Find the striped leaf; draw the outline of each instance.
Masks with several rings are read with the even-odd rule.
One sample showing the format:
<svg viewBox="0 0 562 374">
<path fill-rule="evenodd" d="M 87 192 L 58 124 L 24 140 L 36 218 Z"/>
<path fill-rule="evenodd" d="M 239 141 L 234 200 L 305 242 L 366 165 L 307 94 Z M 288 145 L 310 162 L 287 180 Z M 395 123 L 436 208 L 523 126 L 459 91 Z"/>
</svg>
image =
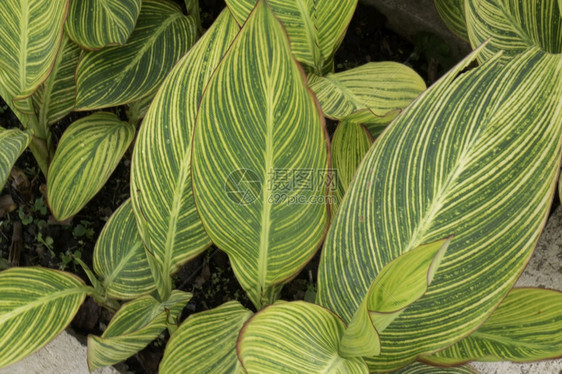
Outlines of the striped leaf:
<svg viewBox="0 0 562 374">
<path fill-rule="evenodd" d="M 155 91 L 144 97 L 134 102 L 128 104 L 127 117 L 131 123 L 136 124 L 140 123 L 141 120 L 145 117 L 152 102 L 158 90 Z"/>
<path fill-rule="evenodd" d="M 107 112 L 98 112 L 77 121 L 70 125 L 61 138 L 57 149 L 49 169 L 47 180 L 47 192 L 50 209 L 57 220 L 62 221 L 74 215 L 98 192 L 108 179 L 132 141 L 135 134 L 135 128 L 127 122 L 120 121 L 115 114 Z"/>
<path fill-rule="evenodd" d="M 338 1 L 326 0 L 302 0 L 296 1 L 274 0 L 267 0 L 268 4 L 285 27 L 291 43 L 291 48 L 294 56 L 304 66 L 306 70 L 320 75 L 332 71 L 333 57 L 343 38 L 356 6 L 358 0 L 342 0 Z M 258 0 L 226 0 L 227 5 L 239 24 L 243 25 Z"/>
<path fill-rule="evenodd" d="M 24 268 L 13 268 L 0 272 L 0 368 L 7 366 L 20 360 L 42 347 L 64 330 L 71 321 L 85 298 L 88 289 L 80 279 L 72 274 L 39 267 L 28 267 Z"/>
<path fill-rule="evenodd" d="M 70 0 L 69 15 L 66 23 L 65 30 L 72 40 L 83 48 L 92 50 L 99 49 L 109 45 L 121 45 L 126 42 L 134 28 L 141 9 L 141 0 Z"/>
<path fill-rule="evenodd" d="M 489 318 L 477 330 L 467 337 L 444 350 L 429 356 L 424 356 L 423 360 L 433 364 L 442 365 L 454 365 L 470 361 L 505 361 L 526 362 L 554 358 L 562 356 L 562 293 L 558 291 L 532 288 L 514 288 L 507 296 Z"/>
<path fill-rule="evenodd" d="M 10 129 L 8 130 L 0 127 L 0 190 L 2 190 L 10 174 L 11 169 L 19 157 L 27 147 L 31 141 L 32 137 L 28 132 L 23 132 L 17 129 Z"/>
<path fill-rule="evenodd" d="M 344 331 L 345 325 L 333 312 L 314 304 L 298 301 L 296 302 L 279 302 L 264 309 L 252 317 L 245 325 L 240 333 L 238 344 L 238 356 L 247 374 L 276 374 L 281 373 L 304 374 L 314 374 L 321 373 L 340 374 L 369 373 L 368 368 L 361 357 L 346 359 L 338 354 L 339 339 Z"/>
<path fill-rule="evenodd" d="M 141 239 L 139 235 L 130 200 L 128 198 L 114 213 L 107 222 L 99 236 L 94 249 L 93 263 L 94 271 L 102 280 L 103 289 L 108 297 L 119 299 L 131 299 L 152 292 L 156 287 Z"/>
<path fill-rule="evenodd" d="M 167 344 L 162 361 L 158 371 L 163 374 L 170 373 L 227 374 L 233 374 L 242 373 L 242 369 L 236 354 L 236 345 L 239 333 L 243 324 L 254 314 L 235 301 L 231 301 L 211 310 L 190 315 L 174 333 Z"/>
<path fill-rule="evenodd" d="M 56 57 L 62 35 L 63 27 L 67 12 L 68 0 L 49 1 L 39 0 L 2 0 L 0 4 L 0 69 L 4 74 L 2 85 L 16 101 L 20 99 L 30 96 L 47 77 L 50 73 Z"/>
<path fill-rule="evenodd" d="M 442 348 L 467 335 L 484 321 L 507 293 L 526 264 L 542 229 L 553 194 L 559 162 L 562 100 L 562 60 L 535 49 L 513 59 L 505 66 L 497 58 L 476 69 L 457 75 L 472 59 L 472 54 L 412 104 L 381 136 L 366 155 L 340 207 L 327 237 L 319 272 L 318 302 L 349 322 L 362 302 L 371 284 L 386 264 L 419 245 L 456 234 L 426 294 L 403 312 L 381 333 L 381 354 L 368 360 L 372 372 L 395 370 L 410 362 L 419 354 Z"/>
<path fill-rule="evenodd" d="M 308 79 L 310 87 L 315 93 L 320 103 L 323 112 L 326 117 L 337 120 L 349 119 L 354 120 L 353 113 L 365 109 L 370 109 L 374 116 L 382 117 L 387 115 L 391 112 L 405 108 L 414 99 L 426 88 L 424 81 L 415 71 L 405 65 L 394 62 L 373 62 L 342 72 L 324 76 L 310 75 Z"/>
<path fill-rule="evenodd" d="M 74 43 L 64 33 L 61 43 L 60 50 L 57 56 L 51 73 L 48 78 L 38 89 L 32 96 L 34 106 L 38 115 L 40 123 L 44 125 L 50 125 L 60 120 L 73 110 L 75 102 L 75 93 L 76 89 L 75 80 L 75 74 L 81 50 L 78 46 Z"/>
<path fill-rule="evenodd" d="M 138 135 L 133 155 L 131 171 L 131 192 L 133 208 L 144 243 L 154 255 L 160 269 L 154 269 L 166 275 L 177 270 L 181 264 L 199 254 L 210 245 L 210 240 L 204 230 L 194 205 L 191 183 L 191 145 L 193 128 L 198 106 L 204 89 L 211 75 L 240 29 L 228 11 L 223 11 L 209 30 L 176 66 L 163 84 L 144 120 Z M 171 283 L 167 288 L 171 289 Z"/>
<path fill-rule="evenodd" d="M 76 110 L 90 110 L 126 104 L 140 99 L 148 95 L 159 86 L 169 72 L 179 59 L 185 54 L 195 41 L 197 36 L 196 24 L 194 18 L 183 15 L 179 6 L 166 0 L 144 0 L 137 24 L 125 46 L 109 47 L 99 51 L 85 51 L 78 66 L 76 74 L 77 89 Z"/>
<path fill-rule="evenodd" d="M 465 15 L 465 0 L 434 0 L 435 6 L 441 18 L 451 31 L 461 38 L 467 41 L 469 40 Z"/>
<path fill-rule="evenodd" d="M 192 296 L 190 293 L 174 290 L 167 301 L 161 303 L 151 296 L 143 296 L 123 305 L 115 315 L 101 337 L 88 335 L 88 351 L 87 355 L 88 367 L 92 371 L 98 368 L 115 364 L 128 358 L 144 348 L 161 334 L 164 329 L 170 324 L 175 324 L 179 314 Z"/>
<path fill-rule="evenodd" d="M 499 51 L 505 51 L 503 61 L 509 61 L 513 55 L 518 54 L 530 47 L 539 47 L 543 50 L 552 53 L 562 53 L 562 17 L 556 0 L 468 0 L 466 4 L 466 16 L 470 41 L 473 46 L 477 46 L 492 36 L 482 55 L 482 60 L 486 60 Z"/>
<path fill-rule="evenodd" d="M 194 197 L 205 229 L 215 244 L 229 255 L 236 277 L 258 309 L 272 301 L 280 284 L 294 276 L 314 254 L 323 239 L 328 221 L 327 213 L 325 173 L 328 163 L 325 128 L 315 100 L 306 85 L 303 74 L 291 56 L 289 44 L 282 27 L 264 1 L 260 1 L 211 79 L 202 100 L 195 128 L 192 162 Z"/>
<path fill-rule="evenodd" d="M 392 111 L 383 116 L 374 116 L 372 112 L 368 109 L 364 109 L 356 112 L 346 119 L 345 122 L 350 122 L 363 125 L 371 135 L 372 139 L 376 139 L 383 131 L 396 117 L 402 110 L 398 110 Z"/>
<path fill-rule="evenodd" d="M 399 370 L 392 372 L 395 374 L 478 374 L 478 372 L 473 368 L 469 366 L 451 367 L 446 367 L 446 368 L 427 365 L 423 363 L 419 362 L 414 362 L 408 366 Z"/>
</svg>

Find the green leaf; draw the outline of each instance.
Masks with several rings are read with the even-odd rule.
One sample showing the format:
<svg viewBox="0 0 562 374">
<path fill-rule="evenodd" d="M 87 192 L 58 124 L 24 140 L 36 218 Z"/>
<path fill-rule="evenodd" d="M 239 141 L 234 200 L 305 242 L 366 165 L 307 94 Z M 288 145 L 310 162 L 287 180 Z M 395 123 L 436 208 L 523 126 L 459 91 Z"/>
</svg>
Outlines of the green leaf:
<svg viewBox="0 0 562 374">
<path fill-rule="evenodd" d="M 148 95 L 158 87 L 175 64 L 186 53 L 196 40 L 197 32 L 194 18 L 183 15 L 179 6 L 165 0 L 144 0 L 137 24 L 130 38 L 124 46 L 106 48 L 100 51 L 85 51 L 80 61 L 76 74 L 77 89 L 76 110 L 91 110 L 126 104 L 140 99 Z"/>
<path fill-rule="evenodd" d="M 70 125 L 61 138 L 50 167 L 47 179 L 47 192 L 50 209 L 57 220 L 62 221 L 74 215 L 98 192 L 108 179 L 132 141 L 135 134 L 135 128 L 126 122 L 120 120 L 115 114 L 107 112 L 98 112 L 79 120 Z"/>
<path fill-rule="evenodd" d="M 91 371 L 101 367 L 112 365 L 126 359 L 144 348 L 161 334 L 164 329 L 170 324 L 175 324 L 179 314 L 187 302 L 191 299 L 192 294 L 174 289 L 166 302 L 160 302 L 151 296 L 143 296 L 123 305 L 115 315 L 101 337 L 88 335 L 88 366 Z"/>
<path fill-rule="evenodd" d="M 342 0 L 335 2 L 331 0 L 302 0 L 296 1 L 274 0 L 268 0 L 267 3 L 284 26 L 291 42 L 291 49 L 296 59 L 305 66 L 305 69 L 319 75 L 331 71 L 333 63 L 332 59 L 343 38 L 356 6 L 358 0 Z M 239 24 L 243 25 L 257 2 L 257 0 L 226 0 L 227 5 Z"/>
<path fill-rule="evenodd" d="M 176 66 L 164 82 L 144 120 L 138 135 L 133 156 L 131 170 L 131 192 L 133 208 L 144 243 L 154 255 L 160 269 L 154 269 L 167 276 L 178 269 L 181 264 L 196 256 L 210 245 L 210 240 L 204 230 L 194 204 L 191 181 L 191 145 L 193 128 L 198 106 L 204 89 L 211 75 L 240 29 L 227 10 L 222 12 L 213 25 L 207 32 Z"/>
<path fill-rule="evenodd" d="M 59 53 L 58 53 L 51 73 L 48 78 L 38 89 L 32 96 L 34 106 L 38 114 L 39 120 L 44 126 L 53 124 L 63 118 L 73 110 L 75 102 L 75 93 L 76 89 L 75 80 L 75 74 L 81 50 L 78 46 L 74 43 L 64 34 L 62 39 Z"/>
<path fill-rule="evenodd" d="M 114 213 L 107 222 L 99 236 L 94 249 L 93 264 L 94 270 L 102 279 L 103 287 L 107 296 L 119 299 L 132 299 L 152 292 L 156 287 L 146 255 L 144 247 L 138 232 L 130 200 L 128 198 Z"/>
<path fill-rule="evenodd" d="M 92 50 L 99 49 L 109 45 L 122 45 L 126 42 L 134 28 L 141 9 L 141 0 L 70 0 L 70 7 L 65 29 L 72 40 L 83 48 Z"/>
<path fill-rule="evenodd" d="M 272 301 L 281 283 L 296 275 L 318 248 L 323 238 L 328 223 L 325 174 L 328 164 L 325 127 L 316 103 L 297 64 L 291 56 L 289 44 L 282 27 L 265 3 L 260 1 L 211 79 L 202 100 L 195 128 L 192 165 L 194 197 L 205 229 L 215 244 L 229 255 L 235 275 L 258 309 Z"/>
<path fill-rule="evenodd" d="M 432 364 L 443 365 L 454 365 L 470 361 L 504 361 L 527 362 L 553 358 L 562 356 L 562 293 L 558 291 L 532 288 L 514 288 L 507 296 L 489 318 L 477 330 L 467 337 L 444 350 L 428 356 L 423 356 L 422 359 Z"/>
<path fill-rule="evenodd" d="M 21 131 L 18 129 L 5 129 L 0 126 L 0 190 L 2 190 L 10 174 L 12 168 L 16 161 L 30 143 L 32 138 L 30 133 Z"/>
<path fill-rule="evenodd" d="M 378 139 L 363 160 L 329 231 L 320 264 L 317 301 L 349 322 L 362 302 L 371 284 L 386 264 L 423 243 L 429 243 L 451 235 L 455 235 L 427 293 L 404 311 L 381 333 L 381 355 L 367 360 L 373 371 L 390 371 L 409 363 L 419 354 L 443 348 L 473 331 L 487 318 L 511 288 L 531 254 L 548 213 L 559 165 L 562 99 L 562 63 L 559 57 L 534 49 L 514 58 L 504 66 L 498 57 L 479 67 L 457 76 L 481 50 L 475 52 L 416 100 Z"/>
<path fill-rule="evenodd" d="M 159 368 L 160 373 L 200 373 L 224 374 L 243 373 L 236 354 L 236 345 L 239 333 L 243 325 L 253 314 L 236 301 L 230 301 L 214 309 L 190 315 L 174 333 L 167 344 L 162 361 Z"/>
<path fill-rule="evenodd" d="M 395 374 L 479 374 L 476 370 L 469 366 L 453 367 L 438 367 L 432 366 L 419 362 L 415 362 L 406 367 L 393 372 Z"/>
<path fill-rule="evenodd" d="M 374 116 L 383 117 L 394 111 L 403 109 L 426 88 L 424 81 L 415 71 L 405 65 L 394 62 L 371 62 L 356 68 L 333 74 L 329 74 L 324 77 L 313 75 L 308 77 L 310 87 L 315 93 L 320 103 L 323 112 L 326 117 L 337 120 L 354 120 L 353 113 L 368 108 Z"/>
<path fill-rule="evenodd" d="M 562 16 L 557 4 L 557 0 L 468 0 L 466 4 L 466 16 L 470 41 L 473 47 L 479 45 L 491 37 L 480 59 L 487 60 L 499 51 L 505 51 L 503 61 L 507 62 L 515 55 L 521 53 L 529 47 L 538 47 L 549 53 L 562 53 Z"/>
<path fill-rule="evenodd" d="M 465 15 L 465 0 L 434 0 L 435 6 L 441 18 L 451 31 L 461 38 L 467 41 L 469 40 Z"/>
<path fill-rule="evenodd" d="M 338 347 L 339 339 L 345 330 L 345 324 L 332 312 L 319 306 L 301 301 L 295 302 L 279 302 L 264 309 L 252 317 L 246 324 L 240 333 L 238 344 L 238 356 L 247 374 L 265 374 L 290 373 L 294 374 L 339 373 L 343 374 L 362 373 L 366 374 L 369 372 L 362 358 L 345 359 L 338 355 Z"/>
<path fill-rule="evenodd" d="M 68 0 L 51 1 L 37 0 L 2 0 L 0 4 L 0 72 L 3 72 L 2 83 L 4 89 L 17 100 L 30 96 L 51 72 L 59 47 L 68 5 Z"/>
<path fill-rule="evenodd" d="M 24 268 L 13 268 L 0 272 L 0 368 L 7 366 L 20 360 L 42 347 L 64 330 L 71 321 L 84 300 L 88 290 L 82 280 L 72 274 L 39 267 L 28 267 Z"/>
</svg>

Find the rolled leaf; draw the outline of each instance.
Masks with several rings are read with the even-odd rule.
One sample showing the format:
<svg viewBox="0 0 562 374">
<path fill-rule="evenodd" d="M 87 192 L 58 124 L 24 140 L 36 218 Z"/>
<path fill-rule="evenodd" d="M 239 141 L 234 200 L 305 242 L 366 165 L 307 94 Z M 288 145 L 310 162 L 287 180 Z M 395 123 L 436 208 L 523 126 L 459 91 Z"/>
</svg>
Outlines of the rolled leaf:
<svg viewBox="0 0 562 374">
<path fill-rule="evenodd" d="M 123 305 L 115 315 L 101 337 L 88 335 L 88 351 L 87 356 L 89 369 L 92 371 L 98 368 L 115 364 L 126 359 L 144 348 L 161 334 L 168 324 L 176 324 L 178 315 L 191 298 L 192 294 L 177 290 L 173 290 L 168 301 L 161 303 L 151 296 L 143 296 Z"/>
<path fill-rule="evenodd" d="M 405 65 L 394 62 L 371 62 L 356 68 L 341 72 L 324 76 L 310 75 L 308 79 L 310 87 L 315 93 L 319 101 L 325 116 L 337 120 L 354 120 L 353 113 L 368 108 L 376 117 L 383 117 L 394 111 L 403 109 L 426 88 L 424 81 L 415 71 Z"/>
<path fill-rule="evenodd" d="M 434 0 L 435 6 L 441 18 L 451 31 L 461 38 L 467 41 L 469 40 L 465 15 L 465 0 Z"/>
<path fill-rule="evenodd" d="M 94 249 L 93 264 L 94 270 L 101 279 L 103 288 L 108 297 L 120 299 L 132 299 L 152 292 L 156 287 L 141 239 L 139 235 L 130 200 L 128 198 L 114 213 L 107 222 L 99 236 Z"/>
<path fill-rule="evenodd" d="M 0 190 L 2 190 L 10 174 L 12 168 L 16 161 L 30 143 L 32 138 L 30 133 L 21 131 L 18 129 L 5 129 L 0 126 Z"/>
<path fill-rule="evenodd" d="M 48 78 L 38 89 L 32 96 L 33 102 L 41 124 L 46 125 L 50 125 L 60 120 L 73 110 L 75 102 L 76 87 L 75 82 L 75 74 L 81 50 L 77 44 L 73 43 L 64 33 L 61 43 L 60 50 L 55 61 L 52 71 Z"/>
<path fill-rule="evenodd" d="M 239 30 L 238 26 L 227 10 L 222 12 L 210 29 L 175 67 L 163 84 L 144 120 L 138 135 L 133 155 L 131 171 L 131 192 L 133 208 L 144 243 L 160 265 L 155 270 L 167 276 L 178 269 L 181 264 L 200 253 L 209 246 L 211 242 L 204 230 L 194 204 L 191 181 L 191 151 L 192 133 L 198 106 L 204 89 L 211 75 Z"/>
<path fill-rule="evenodd" d="M 423 243 L 432 242 L 452 234 L 456 234 L 427 293 L 401 313 L 381 334 L 381 355 L 367 360 L 372 371 L 390 371 L 409 363 L 419 354 L 442 348 L 467 335 L 486 319 L 507 293 L 528 261 L 548 213 L 559 167 L 562 93 L 562 65 L 559 58 L 534 49 L 514 58 L 505 67 L 498 58 L 456 77 L 458 73 L 474 58 L 473 54 L 417 99 L 381 136 L 365 156 L 329 231 L 320 264 L 317 301 L 349 322 L 363 300 L 372 282 L 388 262 Z"/>
<path fill-rule="evenodd" d="M 72 274 L 39 267 L 28 267 L 24 268 L 13 268 L 0 272 L 0 368 L 7 366 L 22 359 L 45 345 L 63 331 L 73 318 L 85 298 L 88 289 L 82 280 Z"/>
<path fill-rule="evenodd" d="M 295 302 L 279 302 L 264 309 L 252 317 L 246 324 L 240 333 L 237 350 L 239 359 L 248 374 L 269 374 L 286 373 L 301 374 L 324 373 L 336 374 L 369 373 L 368 368 L 361 357 L 346 359 L 338 355 L 338 341 L 345 328 L 345 324 L 332 312 L 319 306 L 301 301 Z"/>
<path fill-rule="evenodd" d="M 260 1 L 211 79 L 202 100 L 195 128 L 192 162 L 194 197 L 205 229 L 214 243 L 228 254 L 238 280 L 258 309 L 273 301 L 278 285 L 294 276 L 313 255 L 322 241 L 328 221 L 325 199 L 326 189 L 325 173 L 328 163 L 325 128 L 315 100 L 305 83 L 303 74 L 291 55 L 289 44 L 282 27 L 264 1 Z"/>
<path fill-rule="evenodd" d="M 83 48 L 92 50 L 99 49 L 109 45 L 121 45 L 126 42 L 134 28 L 141 9 L 141 0 L 70 0 L 70 5 L 68 18 L 65 29 L 72 40 Z"/>
<path fill-rule="evenodd" d="M 451 367 L 438 367 L 432 366 L 419 362 L 415 362 L 406 367 L 393 372 L 395 374 L 478 374 L 478 372 L 473 368 L 469 366 Z"/>
<path fill-rule="evenodd" d="M 76 79 L 77 89 L 76 110 L 90 110 L 126 104 L 140 99 L 148 95 L 157 88 L 178 60 L 185 54 L 195 41 L 197 36 L 196 24 L 193 17 L 183 15 L 179 6 L 166 0 L 145 0 L 134 31 L 124 46 L 106 48 L 100 51 L 85 51 L 77 68 Z"/>
<path fill-rule="evenodd" d="M 101 189 L 112 173 L 132 141 L 135 133 L 134 127 L 128 123 L 120 120 L 115 114 L 106 112 L 98 112 L 74 122 L 64 133 L 60 141 L 50 167 L 47 179 L 47 193 L 50 208 L 55 218 L 62 221 L 74 215 Z"/>
<path fill-rule="evenodd" d="M 444 350 L 431 355 L 421 357 L 424 361 L 439 365 L 454 365 L 470 361 L 504 361 L 527 362 L 559 357 L 562 356 L 562 293 L 558 291 L 532 288 L 514 288 L 507 296 L 489 318 L 477 330 L 467 337 Z"/>
<path fill-rule="evenodd" d="M 159 369 L 160 373 L 168 373 L 231 374 L 242 373 L 242 369 L 236 353 L 236 343 L 243 324 L 254 314 L 235 301 L 231 301 L 211 310 L 190 315 L 174 333 L 167 344 Z"/>
</svg>

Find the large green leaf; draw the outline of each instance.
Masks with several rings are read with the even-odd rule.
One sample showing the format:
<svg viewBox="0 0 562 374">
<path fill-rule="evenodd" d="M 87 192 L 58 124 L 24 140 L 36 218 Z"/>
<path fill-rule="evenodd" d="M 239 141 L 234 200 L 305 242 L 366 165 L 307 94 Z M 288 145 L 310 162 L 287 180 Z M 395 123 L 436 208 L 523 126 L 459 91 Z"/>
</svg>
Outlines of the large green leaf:
<svg viewBox="0 0 562 374">
<path fill-rule="evenodd" d="M 38 89 L 32 96 L 33 102 L 41 124 L 46 125 L 50 125 L 58 121 L 67 115 L 74 109 L 76 88 L 75 81 L 75 73 L 81 51 L 79 47 L 68 38 L 65 33 L 61 42 L 60 50 L 55 61 L 52 71 L 48 78 Z"/>
<path fill-rule="evenodd" d="M 179 6 L 166 0 L 144 0 L 137 24 L 125 46 L 109 47 L 99 51 L 88 51 L 84 52 L 79 64 L 76 75 L 77 89 L 76 110 L 89 110 L 121 105 L 138 100 L 152 92 L 163 80 L 179 59 L 186 53 L 196 40 L 197 34 L 196 24 L 193 17 L 183 15 Z"/>
<path fill-rule="evenodd" d="M 292 51 L 296 59 L 304 65 L 306 69 L 319 75 L 332 70 L 332 59 L 343 38 L 356 6 L 358 0 L 342 0 L 338 1 L 326 0 L 300 0 L 296 1 L 274 0 L 266 1 L 275 14 L 283 24 L 287 31 L 291 44 Z M 243 25 L 258 0 L 226 0 L 227 5 L 240 25 Z"/>
<path fill-rule="evenodd" d="M 248 374 L 276 374 L 281 373 L 304 374 L 315 374 L 319 373 L 340 374 L 368 373 L 368 369 L 362 358 L 345 359 L 338 354 L 339 339 L 343 333 L 346 325 L 337 316 L 330 311 L 314 304 L 299 301 L 295 302 L 279 302 L 264 309 L 251 318 L 246 324 L 240 333 L 237 350 L 239 359 Z"/>
<path fill-rule="evenodd" d="M 4 367 L 20 360 L 42 347 L 59 334 L 69 324 L 81 305 L 88 291 L 82 280 L 72 274 L 44 268 L 32 267 L 13 268 L 0 272 L 0 368 Z"/>
<path fill-rule="evenodd" d="M 131 192 L 133 207 L 143 241 L 155 257 L 161 268 L 161 272 L 166 275 L 178 269 L 181 264 L 200 253 L 210 245 L 210 240 L 204 230 L 194 204 L 191 183 L 191 145 L 193 128 L 198 106 L 204 89 L 211 75 L 240 29 L 227 10 L 222 12 L 213 25 L 207 32 L 177 65 L 164 82 L 141 126 L 134 150 L 131 171 Z"/>
<path fill-rule="evenodd" d="M 174 333 L 167 344 L 159 370 L 161 374 L 170 373 L 227 374 L 243 373 L 236 352 L 236 345 L 239 333 L 243 324 L 254 314 L 235 301 L 230 301 L 214 309 L 199 313 L 190 315 Z"/>
<path fill-rule="evenodd" d="M 202 100 L 195 128 L 192 162 L 194 197 L 206 231 L 217 246 L 228 253 L 236 276 L 254 304 L 260 308 L 273 300 L 276 286 L 294 276 L 314 254 L 323 239 L 328 220 L 326 198 L 325 170 L 328 166 L 326 135 L 323 121 L 314 98 L 308 89 L 301 71 L 291 55 L 289 44 L 282 27 L 264 1 L 260 1 L 211 79 Z"/>
<path fill-rule="evenodd" d="M 438 367 L 427 365 L 423 363 L 419 362 L 414 362 L 408 366 L 392 373 L 397 374 L 478 374 L 478 372 L 473 368 L 469 366 L 451 367 Z"/>
<path fill-rule="evenodd" d="M 375 117 L 383 117 L 392 112 L 403 109 L 426 88 L 424 81 L 415 71 L 405 65 L 394 62 L 372 62 L 343 72 L 321 76 L 311 74 L 308 78 L 310 87 L 315 93 L 321 105 L 324 115 L 332 119 L 341 120 L 345 119 L 353 120 L 353 113 L 365 109 L 369 109 Z"/>
<path fill-rule="evenodd" d="M 18 158 L 30 143 L 32 138 L 31 134 L 27 132 L 23 132 L 18 129 L 10 129 L 8 130 L 0 127 L 0 190 L 2 190 L 10 174 L 11 169 Z"/>
<path fill-rule="evenodd" d="M 109 45 L 121 45 L 126 42 L 134 28 L 141 9 L 141 0 L 70 0 L 70 6 L 68 18 L 65 28 L 71 39 L 85 49 L 99 49 Z"/>
<path fill-rule="evenodd" d="M 39 0 L 1 0 L 0 5 L 0 71 L 5 73 L 1 83 L 4 87 L 15 100 L 30 96 L 49 75 L 55 60 L 61 39 L 68 6 L 68 0 L 49 1 Z"/>
<path fill-rule="evenodd" d="M 500 50 L 505 51 L 503 61 L 509 61 L 513 55 L 520 53 L 530 47 L 539 47 L 543 50 L 552 53 L 562 53 L 562 17 L 556 0 L 468 0 L 466 4 L 466 13 L 469 37 L 472 45 L 476 47 L 492 36 L 482 55 L 482 60 L 488 59 Z"/>
<path fill-rule="evenodd" d="M 47 179 L 47 193 L 50 208 L 55 218 L 61 221 L 74 215 L 98 192 L 108 179 L 132 141 L 135 134 L 135 128 L 130 124 L 120 120 L 115 114 L 107 112 L 98 112 L 73 123 L 63 134 L 50 167 Z"/>
<path fill-rule="evenodd" d="M 562 61 L 557 57 L 535 49 L 514 58 L 505 66 L 496 58 L 477 68 L 456 76 L 473 59 L 472 55 L 416 100 L 381 136 L 365 156 L 329 231 L 320 263 L 318 301 L 349 322 L 362 302 L 371 283 L 387 263 L 423 243 L 431 242 L 456 234 L 426 294 L 400 314 L 381 334 L 381 355 L 368 360 L 372 371 L 389 371 L 405 365 L 419 354 L 442 348 L 467 335 L 485 320 L 510 289 L 529 258 L 543 226 L 553 194 L 559 162 L 562 100 Z"/>
<path fill-rule="evenodd" d="M 507 296 L 489 318 L 477 330 L 467 337 L 442 351 L 432 355 L 422 357 L 424 361 L 439 365 L 454 365 L 470 361 L 507 361 L 526 362 L 554 358 L 562 356 L 562 293 L 558 291 L 532 288 L 514 288 Z"/>
<path fill-rule="evenodd" d="M 469 40 L 466 21 L 465 14 L 465 0 L 434 0 L 435 6 L 441 18 L 449 28 L 452 31 L 458 36 L 465 40 Z"/>
<path fill-rule="evenodd" d="M 174 290 L 167 301 L 160 302 L 151 296 L 143 296 L 123 305 L 115 315 L 101 337 L 88 335 L 88 351 L 87 356 L 89 369 L 94 370 L 101 367 L 112 365 L 126 359 L 144 348 L 152 341 L 157 338 L 168 325 L 176 324 L 177 317 L 186 304 L 191 298 L 192 294 L 177 290 Z"/>
<path fill-rule="evenodd" d="M 156 287 L 141 239 L 139 235 L 130 200 L 129 198 L 114 213 L 107 222 L 99 236 L 94 249 L 93 266 L 97 275 L 101 277 L 103 287 L 107 296 L 119 299 L 131 299 L 152 292 Z"/>
</svg>

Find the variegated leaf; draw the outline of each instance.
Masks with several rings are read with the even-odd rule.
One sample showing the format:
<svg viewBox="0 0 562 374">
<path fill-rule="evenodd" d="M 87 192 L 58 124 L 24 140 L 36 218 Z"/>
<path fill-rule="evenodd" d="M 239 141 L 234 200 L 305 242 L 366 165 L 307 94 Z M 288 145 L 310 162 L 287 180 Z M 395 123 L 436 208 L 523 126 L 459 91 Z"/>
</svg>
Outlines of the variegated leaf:
<svg viewBox="0 0 562 374">
<path fill-rule="evenodd" d="M 451 31 L 461 38 L 467 41 L 469 40 L 465 15 L 465 0 L 434 0 L 435 6 L 441 18 Z"/>
<path fill-rule="evenodd" d="M 21 131 L 18 129 L 5 129 L 0 126 L 0 191 L 2 190 L 10 174 L 12 168 L 16 161 L 30 143 L 32 138 L 30 133 Z"/>
<path fill-rule="evenodd" d="M 395 374 L 478 374 L 478 372 L 473 368 L 469 366 L 451 367 L 438 367 L 432 366 L 419 362 L 414 362 L 406 367 L 393 372 Z"/>
</svg>

